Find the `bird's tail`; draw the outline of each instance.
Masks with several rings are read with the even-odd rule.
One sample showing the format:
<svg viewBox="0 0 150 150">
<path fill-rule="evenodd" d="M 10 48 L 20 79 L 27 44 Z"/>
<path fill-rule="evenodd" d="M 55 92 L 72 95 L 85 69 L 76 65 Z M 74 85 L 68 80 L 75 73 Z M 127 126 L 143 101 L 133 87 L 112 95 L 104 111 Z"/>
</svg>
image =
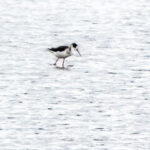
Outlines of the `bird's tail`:
<svg viewBox="0 0 150 150">
<path fill-rule="evenodd" d="M 55 48 L 48 48 L 49 51 L 55 51 Z"/>
<path fill-rule="evenodd" d="M 52 51 L 52 49 L 51 48 L 47 48 L 48 51 Z"/>
<path fill-rule="evenodd" d="M 48 51 L 52 53 L 54 52 L 53 49 L 54 48 L 47 48 Z"/>
</svg>

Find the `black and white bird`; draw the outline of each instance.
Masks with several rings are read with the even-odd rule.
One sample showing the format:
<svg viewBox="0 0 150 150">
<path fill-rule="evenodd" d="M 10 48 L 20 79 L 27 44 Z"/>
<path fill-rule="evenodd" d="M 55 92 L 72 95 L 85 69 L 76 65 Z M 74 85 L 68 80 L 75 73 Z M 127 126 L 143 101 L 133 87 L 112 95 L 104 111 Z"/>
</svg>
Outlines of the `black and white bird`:
<svg viewBox="0 0 150 150">
<path fill-rule="evenodd" d="M 55 63 L 53 64 L 56 65 L 59 59 L 63 59 L 62 66 L 64 69 L 64 65 L 65 59 L 73 54 L 72 52 L 75 51 L 77 51 L 80 56 L 81 56 L 81 55 L 77 47 L 79 46 L 75 43 L 73 43 L 69 46 L 61 46 L 54 48 L 49 48 L 48 51 L 49 49 L 51 53 L 52 52 L 57 58 Z"/>
</svg>

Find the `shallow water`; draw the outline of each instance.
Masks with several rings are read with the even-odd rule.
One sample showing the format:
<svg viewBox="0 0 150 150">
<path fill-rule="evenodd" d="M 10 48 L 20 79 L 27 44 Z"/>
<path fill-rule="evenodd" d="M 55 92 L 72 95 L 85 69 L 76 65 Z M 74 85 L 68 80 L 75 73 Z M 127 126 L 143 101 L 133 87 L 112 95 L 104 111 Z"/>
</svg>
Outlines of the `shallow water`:
<svg viewBox="0 0 150 150">
<path fill-rule="evenodd" d="M 0 85 L 0 150 L 150 150 L 150 144 L 150 66 L 150 19 L 149 15 L 150 11 L 150 2 L 147 0 L 128 0 L 124 1 L 118 0 L 92 0 L 86 0 L 82 1 L 76 0 L 65 1 L 61 0 L 49 0 L 45 1 L 39 0 L 6 0 L 0 2 Z M 49 47 L 72 43 L 73 42 L 78 43 L 82 57 L 79 57 L 77 53 L 66 60 L 66 69 L 59 69 L 49 64 L 54 63 L 55 59 L 46 49 Z M 58 65 L 61 66 L 61 60 Z"/>
</svg>

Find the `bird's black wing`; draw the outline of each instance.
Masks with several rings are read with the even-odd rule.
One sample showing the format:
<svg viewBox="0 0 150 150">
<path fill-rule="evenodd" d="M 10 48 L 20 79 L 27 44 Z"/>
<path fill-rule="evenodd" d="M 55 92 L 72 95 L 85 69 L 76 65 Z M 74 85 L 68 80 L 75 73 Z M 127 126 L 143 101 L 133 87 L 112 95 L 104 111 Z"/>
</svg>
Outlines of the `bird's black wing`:
<svg viewBox="0 0 150 150">
<path fill-rule="evenodd" d="M 70 47 L 66 46 L 60 46 L 56 48 L 51 48 L 48 50 L 55 52 L 61 51 L 59 52 L 61 52 Z"/>
</svg>

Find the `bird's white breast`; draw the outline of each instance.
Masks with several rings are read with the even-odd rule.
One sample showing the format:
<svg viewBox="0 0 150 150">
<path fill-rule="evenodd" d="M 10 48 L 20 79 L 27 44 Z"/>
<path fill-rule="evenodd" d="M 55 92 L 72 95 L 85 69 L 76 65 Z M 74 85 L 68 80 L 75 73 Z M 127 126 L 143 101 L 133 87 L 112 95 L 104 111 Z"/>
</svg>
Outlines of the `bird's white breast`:
<svg viewBox="0 0 150 150">
<path fill-rule="evenodd" d="M 59 58 L 64 58 L 68 57 L 72 55 L 71 51 L 68 49 L 64 50 L 66 51 L 63 51 L 59 52 L 61 51 L 55 52 L 55 56 Z"/>
</svg>

